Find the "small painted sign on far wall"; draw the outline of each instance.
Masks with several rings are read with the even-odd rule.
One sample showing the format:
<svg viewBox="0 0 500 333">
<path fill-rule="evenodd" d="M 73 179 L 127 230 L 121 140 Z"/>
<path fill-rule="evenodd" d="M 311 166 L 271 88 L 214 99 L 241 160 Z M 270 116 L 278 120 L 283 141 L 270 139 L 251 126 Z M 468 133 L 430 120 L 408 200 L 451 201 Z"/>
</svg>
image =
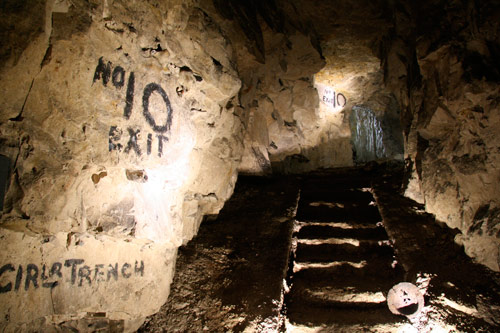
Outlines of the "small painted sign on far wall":
<svg viewBox="0 0 500 333">
<path fill-rule="evenodd" d="M 316 86 L 319 95 L 320 101 L 323 105 L 325 105 L 333 111 L 340 111 L 344 108 L 347 103 L 347 98 L 342 92 L 336 91 L 334 87 L 329 86 L 317 83 Z"/>
</svg>

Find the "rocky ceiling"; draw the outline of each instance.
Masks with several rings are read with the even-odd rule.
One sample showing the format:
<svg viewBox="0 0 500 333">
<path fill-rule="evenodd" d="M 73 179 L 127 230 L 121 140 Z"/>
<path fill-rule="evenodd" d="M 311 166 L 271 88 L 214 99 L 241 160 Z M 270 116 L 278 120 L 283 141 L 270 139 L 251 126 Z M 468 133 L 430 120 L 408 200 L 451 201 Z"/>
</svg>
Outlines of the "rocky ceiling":
<svg viewBox="0 0 500 333">
<path fill-rule="evenodd" d="M 493 270 L 499 270 L 500 205 L 499 85 L 500 75 L 499 1 L 351 1 L 302 1 L 154 0 L 135 2 L 116 0 L 36 0 L 24 2 L 10 0 L 0 3 L 0 87 L 0 146 L 5 198 L 3 202 L 0 234 L 3 250 L 0 256 L 1 309 L 4 329 L 60 324 L 69 320 L 84 322 L 89 316 L 103 316 L 130 332 L 139 326 L 145 316 L 157 311 L 168 295 L 177 248 L 195 235 L 204 216 L 216 215 L 232 193 L 238 174 L 294 173 L 379 160 L 404 161 L 407 173 L 403 189 L 407 196 L 422 203 L 439 220 L 460 231 L 457 238 L 470 256 Z"/>
</svg>

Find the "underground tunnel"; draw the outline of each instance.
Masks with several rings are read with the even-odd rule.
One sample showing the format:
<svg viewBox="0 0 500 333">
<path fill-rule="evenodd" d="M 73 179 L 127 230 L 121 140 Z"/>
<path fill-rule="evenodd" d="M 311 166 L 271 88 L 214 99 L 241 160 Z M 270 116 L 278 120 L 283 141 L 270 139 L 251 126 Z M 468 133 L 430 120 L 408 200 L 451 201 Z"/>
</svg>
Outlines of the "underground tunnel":
<svg viewBox="0 0 500 333">
<path fill-rule="evenodd" d="M 0 330 L 7 332 L 500 332 L 500 89 L 500 3 L 496 0 L 425 0 L 418 2 L 399 0 L 263 0 L 249 1 L 227 0 L 5 0 L 0 3 L 0 209 Z"/>
</svg>

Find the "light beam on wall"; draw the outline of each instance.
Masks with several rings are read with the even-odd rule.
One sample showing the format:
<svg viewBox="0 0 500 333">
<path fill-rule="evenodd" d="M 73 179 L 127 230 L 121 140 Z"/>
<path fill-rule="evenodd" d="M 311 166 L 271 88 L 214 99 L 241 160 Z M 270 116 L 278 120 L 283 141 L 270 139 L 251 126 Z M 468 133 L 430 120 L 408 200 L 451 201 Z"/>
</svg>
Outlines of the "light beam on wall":
<svg viewBox="0 0 500 333">
<path fill-rule="evenodd" d="M 144 173 L 147 177 L 146 181 L 131 182 L 134 187 L 132 191 L 134 198 L 134 211 L 137 222 L 136 231 L 136 237 L 151 240 L 157 242 L 170 243 L 175 246 L 182 245 L 183 222 L 180 215 L 176 211 L 183 206 L 184 194 L 180 195 L 179 191 L 185 183 L 189 175 L 191 154 L 196 141 L 195 135 L 187 123 L 183 123 L 183 127 L 175 128 L 179 124 L 174 124 L 174 130 L 177 135 L 172 135 L 163 148 L 164 156 L 160 159 L 154 160 L 144 167 Z"/>
</svg>

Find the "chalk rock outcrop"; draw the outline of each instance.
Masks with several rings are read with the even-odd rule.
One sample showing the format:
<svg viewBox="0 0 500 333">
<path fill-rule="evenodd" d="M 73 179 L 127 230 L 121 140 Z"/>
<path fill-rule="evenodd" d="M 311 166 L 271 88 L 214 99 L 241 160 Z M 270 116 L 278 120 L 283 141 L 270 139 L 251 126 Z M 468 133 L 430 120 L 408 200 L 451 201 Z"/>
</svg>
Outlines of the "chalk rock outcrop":
<svg viewBox="0 0 500 333">
<path fill-rule="evenodd" d="M 425 5 L 401 7 L 393 13 L 396 20 L 395 34 L 385 46 L 386 82 L 398 98 L 401 104 L 408 177 L 406 195 L 425 204 L 426 210 L 436 215 L 437 219 L 461 231 L 456 240 L 464 245 L 466 253 L 481 263 L 496 271 L 500 270 L 500 188 L 498 184 L 500 177 L 498 166 L 500 155 L 498 147 L 500 118 L 498 112 L 500 71 L 498 66 L 499 32 L 496 23 L 500 7 L 491 3 L 449 4 L 444 7 L 429 1 Z M 449 29 L 442 29 L 434 23 L 438 20 Z"/>
<path fill-rule="evenodd" d="M 241 84 L 233 64 L 233 49 L 215 22 L 192 1 L 160 1 L 133 3 L 126 1 L 48 1 L 24 5 L 10 1 L 2 5 L 8 20 L 3 23 L 9 32 L 1 35 L 11 48 L 10 54 L 2 53 L 0 83 L 6 90 L 0 97 L 2 108 L 0 122 L 1 154 L 11 159 L 10 174 L 1 223 L 3 252 L 0 264 L 1 314 L 10 330 L 36 320 L 55 325 L 94 313 L 102 320 L 123 320 L 128 330 L 144 317 L 156 311 L 166 299 L 174 267 L 176 249 L 195 235 L 204 215 L 217 214 L 233 190 L 243 149 L 243 124 L 237 113 L 237 95 Z M 56 283 L 53 287 L 45 288 L 44 283 Z"/>
</svg>

